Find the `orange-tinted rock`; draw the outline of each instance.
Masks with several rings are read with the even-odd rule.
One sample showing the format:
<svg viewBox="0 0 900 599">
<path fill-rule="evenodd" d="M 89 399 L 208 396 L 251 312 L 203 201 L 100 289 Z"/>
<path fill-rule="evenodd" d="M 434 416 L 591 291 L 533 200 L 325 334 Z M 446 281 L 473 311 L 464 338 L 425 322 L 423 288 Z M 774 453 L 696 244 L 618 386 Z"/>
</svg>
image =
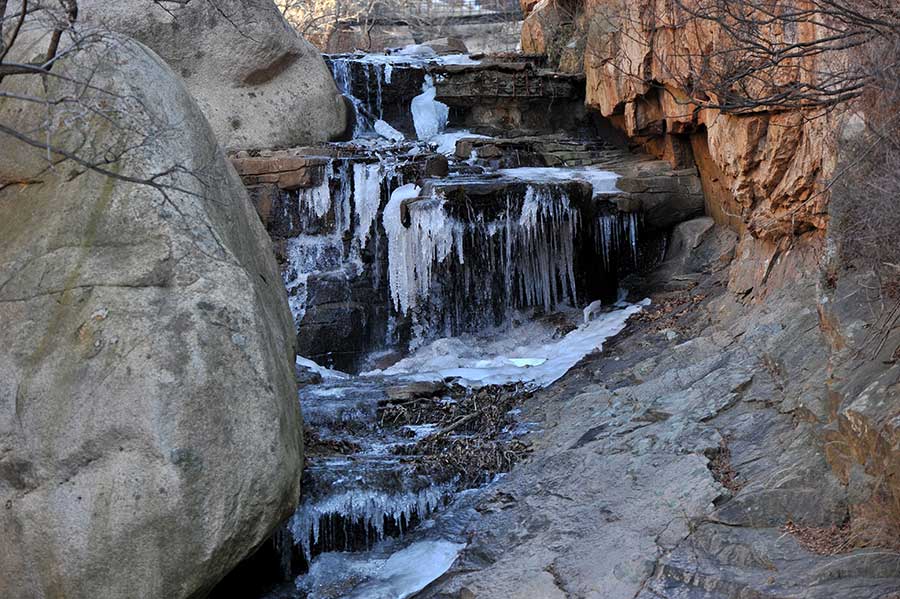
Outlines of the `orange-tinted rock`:
<svg viewBox="0 0 900 599">
<path fill-rule="evenodd" d="M 681 167 L 686 160 L 693 160 L 699 169 L 707 199 L 707 212 L 717 221 L 753 238 L 742 243 L 753 252 L 746 263 L 765 263 L 768 258 L 809 235 L 820 235 L 827 225 L 827 196 L 821 183 L 835 167 L 827 118 L 814 119 L 795 111 L 772 111 L 760 109 L 745 115 L 726 114 L 714 109 L 700 109 L 691 100 L 685 83 L 689 57 L 706 56 L 714 65 L 718 51 L 728 47 L 729 41 L 713 22 L 674 17 L 664 0 L 581 0 L 574 20 L 576 37 L 584 42 L 583 66 L 587 85 L 586 105 L 596 110 L 646 150 Z M 550 49 L 571 44 L 571 29 L 557 25 L 551 16 L 563 13 L 558 0 L 542 0 L 532 11 L 523 30 L 523 48 L 546 52 L 555 59 Z M 776 83 L 805 78 L 810 70 L 791 64 L 772 75 Z M 812 27 L 802 27 L 791 35 L 807 40 L 816 34 Z M 784 31 L 774 25 L 769 32 L 774 40 L 788 37 Z M 737 272 L 734 277 L 759 280 L 760 273 Z M 735 289 L 749 286 L 736 280 Z M 754 85 L 756 92 L 765 89 L 761 83 Z"/>
<path fill-rule="evenodd" d="M 251 157 L 245 156 L 232 158 L 232 163 L 246 185 L 272 183 L 285 190 L 290 190 L 302 187 L 310 187 L 321 182 L 324 172 L 325 160 L 321 158 L 297 155 L 285 152 L 271 152 L 268 156 Z"/>
</svg>

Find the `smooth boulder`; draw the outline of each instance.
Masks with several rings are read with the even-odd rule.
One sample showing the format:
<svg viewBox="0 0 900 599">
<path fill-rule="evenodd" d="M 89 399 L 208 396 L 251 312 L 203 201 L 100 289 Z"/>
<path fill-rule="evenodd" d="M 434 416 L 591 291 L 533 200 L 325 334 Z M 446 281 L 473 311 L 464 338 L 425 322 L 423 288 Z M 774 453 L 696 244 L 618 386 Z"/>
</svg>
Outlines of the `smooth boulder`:
<svg viewBox="0 0 900 599">
<path fill-rule="evenodd" d="M 293 370 L 294 332 L 286 297 L 266 233 L 199 107 L 179 77 L 149 48 L 120 36 L 87 32 L 81 51 L 68 48 L 49 78 L 18 76 L 3 79 L 2 91 L 50 99 L 47 105 L 0 98 L 0 122 L 78 158 L 57 163 L 59 157 L 0 134 L 0 368 L 0 597 L 15 599 L 61 597 L 103 599 L 130 597 L 175 599 L 203 595 L 291 514 L 298 498 L 302 455 L 301 424 Z M 15 50 L 28 55 L 46 46 L 46 31 L 26 31 Z"/>
<path fill-rule="evenodd" d="M 79 19 L 133 37 L 153 49 L 183 77 L 189 90 L 197 100 L 221 143 L 229 150 L 289 147 L 345 138 L 352 118 L 319 51 L 299 35 L 283 17 L 272 0 L 194 0 L 184 3 L 155 2 L 151 0 L 80 0 Z"/>
</svg>

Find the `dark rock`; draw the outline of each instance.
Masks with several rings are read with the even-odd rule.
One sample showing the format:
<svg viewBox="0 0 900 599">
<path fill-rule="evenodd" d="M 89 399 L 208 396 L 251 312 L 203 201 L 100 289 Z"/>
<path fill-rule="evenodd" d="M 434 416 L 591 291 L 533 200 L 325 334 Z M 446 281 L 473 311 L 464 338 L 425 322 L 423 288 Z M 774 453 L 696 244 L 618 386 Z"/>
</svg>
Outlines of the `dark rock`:
<svg viewBox="0 0 900 599">
<path fill-rule="evenodd" d="M 449 173 L 449 164 L 447 158 L 442 155 L 436 154 L 428 158 L 425 164 L 424 176 L 441 178 L 446 177 Z"/>
<path fill-rule="evenodd" d="M 386 387 L 385 392 L 388 398 L 394 402 L 407 400 L 424 397 L 429 398 L 437 396 L 441 396 L 447 392 L 447 388 L 446 384 L 440 381 L 417 381 L 394 386 Z"/>
</svg>

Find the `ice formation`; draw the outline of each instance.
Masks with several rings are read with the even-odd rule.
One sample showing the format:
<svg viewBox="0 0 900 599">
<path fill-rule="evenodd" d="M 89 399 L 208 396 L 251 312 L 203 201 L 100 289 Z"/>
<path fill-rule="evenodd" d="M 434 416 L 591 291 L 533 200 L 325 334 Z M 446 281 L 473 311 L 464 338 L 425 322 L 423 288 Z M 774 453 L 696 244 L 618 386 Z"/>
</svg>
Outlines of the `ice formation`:
<svg viewBox="0 0 900 599">
<path fill-rule="evenodd" d="M 373 235 L 373 227 L 386 190 L 397 185 L 398 178 L 393 161 L 381 161 L 374 163 L 350 159 L 331 159 L 324 168 L 323 180 L 318 185 L 285 193 L 287 201 L 297 201 L 301 233 L 288 239 L 286 250 L 287 264 L 283 276 L 295 322 L 298 326 L 305 314 L 307 296 L 306 287 L 310 276 L 327 272 L 358 272 L 362 267 L 360 256 Z M 352 230 L 352 243 L 346 248 L 344 240 Z"/>
<path fill-rule="evenodd" d="M 487 337 L 466 336 L 435 340 L 386 370 L 369 372 L 366 376 L 394 375 L 413 380 L 444 380 L 451 378 L 462 384 L 474 387 L 495 384 L 522 382 L 535 387 L 547 386 L 560 378 L 586 355 L 602 347 L 605 341 L 623 329 L 629 317 L 649 305 L 649 299 L 636 304 L 623 306 L 580 326 L 560 339 L 553 339 L 554 331 L 533 321 L 499 335 Z"/>
<path fill-rule="evenodd" d="M 411 100 L 411 110 L 415 129 L 418 139 L 424 141 L 429 140 L 443 132 L 447 125 L 449 114 L 449 106 L 436 100 L 436 89 L 431 75 L 426 75 L 422 88 L 422 93 Z"/>
<path fill-rule="evenodd" d="M 381 187 L 385 174 L 380 163 L 371 164 L 357 163 L 353 165 L 354 197 L 354 207 L 358 219 L 354 236 L 358 247 L 364 247 L 381 204 Z"/>
<path fill-rule="evenodd" d="M 393 548 L 386 548 L 375 555 L 362 555 L 347 553 L 335 553 L 319 557 L 313 564 L 308 575 L 299 580 L 297 586 L 310 599 L 406 599 L 413 596 L 442 575 L 450 568 L 465 545 L 445 539 L 417 541 L 402 549 L 387 553 Z M 351 591 L 346 590 L 346 580 L 367 580 Z"/>
<path fill-rule="evenodd" d="M 341 151 L 328 161 L 322 181 L 311 188 L 287 192 L 299 215 L 300 235 L 294 230 L 287 244 L 284 277 L 297 324 L 305 317 L 307 297 L 319 289 L 316 282 L 351 281 L 368 264 L 380 265 L 389 278 L 389 339 L 397 322 L 398 338 L 412 324 L 413 352 L 390 368 L 359 377 L 324 368 L 303 357 L 296 364 L 321 374 L 323 383 L 305 386 L 299 394 L 307 421 L 323 441 L 349 442 L 353 455 L 312 456 L 306 470 L 303 501 L 290 522 L 290 532 L 311 567 L 301 584 L 311 597 L 403 598 L 413 595 L 450 568 L 462 546 L 457 536 L 433 529 L 406 534 L 417 521 L 433 527 L 455 490 L 453 483 L 418 474 L 395 453 L 436 430 L 434 424 L 411 425 L 401 434 L 378 427 L 379 409 L 387 396 L 383 387 L 393 378 L 420 380 L 451 378 L 471 387 L 518 382 L 534 387 L 549 385 L 624 327 L 627 318 L 643 306 L 622 304 L 611 312 L 595 301 L 583 312 L 575 308 L 588 285 L 576 276 L 588 262 L 596 277 L 614 274 L 623 255 L 637 259 L 637 216 L 600 212 L 609 209 L 604 201 L 590 202 L 587 185 L 565 185 L 574 179 L 590 183 L 594 198 L 616 192 L 617 174 L 594 168 L 518 168 L 499 171 L 510 189 L 490 190 L 492 205 L 485 209 L 458 184 L 463 175 L 430 182 L 422 188 L 402 180 L 416 171 L 429 145 L 445 155 L 454 155 L 458 139 L 481 136 L 464 131 L 445 132 L 450 109 L 436 99 L 437 91 L 428 70 L 435 64 L 474 64 L 469 56 L 437 56 L 431 48 L 418 46 L 388 54 L 329 57 L 337 85 L 358 110 L 352 159 Z M 384 105 L 398 90 L 389 86 L 425 78 L 419 95 L 407 100 L 410 113 L 395 121 L 397 106 Z M 556 326 L 527 317 L 553 311 L 565 311 L 570 320 L 586 320 L 562 338 Z M 419 142 L 403 142 L 410 115 Z M 369 270 L 377 290 L 380 268 Z M 320 583 L 330 585 L 332 595 L 319 593 Z M 606 299 L 615 286 L 600 291 Z"/>
<path fill-rule="evenodd" d="M 445 213 L 442 198 L 436 197 L 425 198 L 417 202 L 414 208 L 406 208 L 413 218 L 408 228 L 402 221 L 403 203 L 418 197 L 420 188 L 411 183 L 394 190 L 383 214 L 383 224 L 388 240 L 388 266 L 391 295 L 395 309 L 405 314 L 415 302 L 417 297 L 427 294 L 430 286 L 433 266 L 446 258 L 455 244 L 461 251 L 458 241 L 458 227 Z"/>
<path fill-rule="evenodd" d="M 465 545 L 444 540 L 430 540 L 417 542 L 393 554 L 382 564 L 378 564 L 371 570 L 371 580 L 355 589 L 348 599 L 406 599 L 414 595 L 445 573 L 450 568 Z"/>
<path fill-rule="evenodd" d="M 467 320 L 472 324 L 491 324 L 514 307 L 540 306 L 549 311 L 562 302 L 573 304 L 577 302 L 574 270 L 574 241 L 579 225 L 579 212 L 570 206 L 567 196 L 557 188 L 546 186 L 528 186 L 518 216 L 509 211 L 499 220 L 488 222 L 478 218 L 463 222 L 447 214 L 444 201 L 439 191 L 408 206 L 409 227 L 401 223 L 401 204 L 419 194 L 418 188 L 407 186 L 395 191 L 384 213 L 383 220 L 389 248 L 389 275 L 391 296 L 395 310 L 404 315 L 423 302 L 431 303 L 428 313 L 432 328 L 451 333 L 459 331 L 461 322 Z M 450 307 L 450 311 L 438 309 L 442 297 Z M 478 260 L 466 265 L 467 251 Z M 481 318 L 483 323 L 472 322 Z"/>
<path fill-rule="evenodd" d="M 322 182 L 316 186 L 308 188 L 303 188 L 298 191 L 298 198 L 301 215 L 314 215 L 318 218 L 325 216 L 331 207 L 331 199 L 329 185 L 329 177 L 326 175 Z"/>
<path fill-rule="evenodd" d="M 612 268 L 614 260 L 626 246 L 630 253 L 632 265 L 637 267 L 638 253 L 637 241 L 638 236 L 639 217 L 637 213 L 626 213 L 606 214 L 599 217 L 594 237 L 606 268 Z"/>
<path fill-rule="evenodd" d="M 322 543 L 330 550 L 350 550 L 350 535 L 345 533 L 351 526 L 365 536 L 365 545 L 369 547 L 384 539 L 386 524 L 391 523 L 403 530 L 415 518 L 424 519 L 452 495 L 452 486 L 448 484 L 435 484 L 415 491 L 388 492 L 382 489 L 352 489 L 345 492 L 329 494 L 320 501 L 303 503 L 294 514 L 289 525 L 296 543 L 301 546 L 307 561 L 312 560 L 312 546 Z M 335 547 L 333 540 L 338 537 L 331 528 L 339 525 L 342 530 L 341 538 L 347 544 L 343 547 Z"/>
<path fill-rule="evenodd" d="M 373 127 L 376 133 L 389 141 L 396 142 L 404 142 L 405 136 L 385 121 L 380 119 L 375 122 Z"/>
<path fill-rule="evenodd" d="M 395 68 L 400 67 L 418 70 L 425 74 L 432 65 L 475 65 L 480 63 L 466 54 L 438 55 L 429 46 L 411 45 L 387 54 L 356 54 L 331 57 L 329 62 L 337 87 L 353 104 L 356 116 L 353 138 L 357 138 L 374 133 L 391 141 L 402 141 L 401 134 L 393 125 L 383 120 L 385 112 L 383 104 L 384 91 L 386 87 L 392 85 Z M 420 113 L 420 118 L 427 118 L 430 133 L 428 137 L 417 136 L 423 140 L 438 134 L 446 125 L 448 108 L 434 99 L 435 92 L 432 77 L 426 74 L 422 92 L 427 96 L 418 101 L 412 111 Z"/>
<path fill-rule="evenodd" d="M 536 183 L 552 181 L 557 181 L 561 182 L 573 180 L 581 180 L 591 184 L 594 196 L 619 193 L 616 183 L 619 177 L 616 173 L 593 167 L 518 167 L 520 168 L 498 169 L 498 174 L 527 181 Z"/>
</svg>

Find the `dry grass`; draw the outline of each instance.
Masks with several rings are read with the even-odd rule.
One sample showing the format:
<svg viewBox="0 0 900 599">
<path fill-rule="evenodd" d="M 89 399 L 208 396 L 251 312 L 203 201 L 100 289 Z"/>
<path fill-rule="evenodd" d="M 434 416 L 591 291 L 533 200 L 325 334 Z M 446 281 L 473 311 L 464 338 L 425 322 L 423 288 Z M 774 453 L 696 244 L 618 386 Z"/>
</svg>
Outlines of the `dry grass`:
<svg viewBox="0 0 900 599">
<path fill-rule="evenodd" d="M 710 457 L 710 462 L 708 466 L 717 482 L 734 494 L 738 493 L 745 484 L 737 480 L 738 474 L 734 469 L 731 463 L 731 454 L 729 446 L 729 440 L 726 435 L 720 442 L 720 446 Z"/>
<path fill-rule="evenodd" d="M 849 521 L 839 526 L 834 525 L 822 528 L 802 526 L 789 521 L 781 530 L 786 534 L 792 535 L 806 550 L 819 555 L 835 555 L 849 551 L 857 547 L 854 541 Z"/>
</svg>

